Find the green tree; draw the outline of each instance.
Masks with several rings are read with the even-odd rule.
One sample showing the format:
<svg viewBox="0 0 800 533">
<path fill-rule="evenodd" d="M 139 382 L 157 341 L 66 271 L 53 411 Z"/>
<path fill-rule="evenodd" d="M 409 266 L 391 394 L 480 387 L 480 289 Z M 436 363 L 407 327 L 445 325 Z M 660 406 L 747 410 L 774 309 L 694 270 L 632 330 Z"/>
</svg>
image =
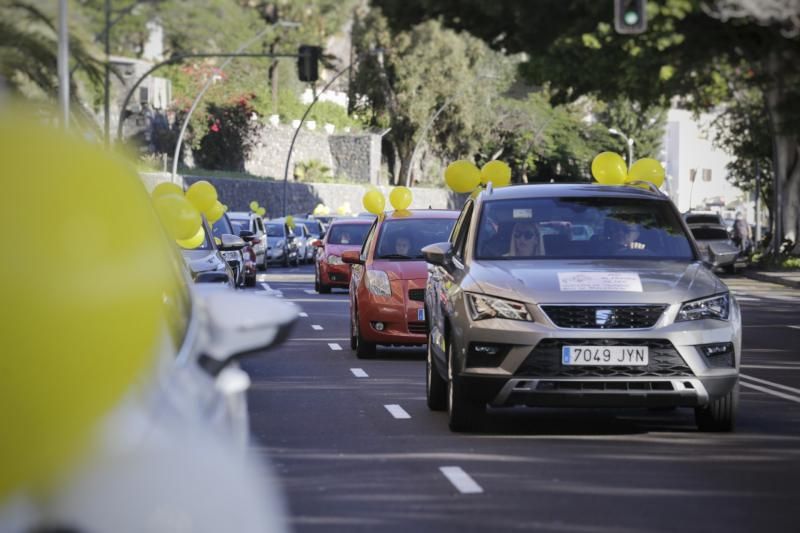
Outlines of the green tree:
<svg viewBox="0 0 800 533">
<path fill-rule="evenodd" d="M 581 95 L 592 94 L 611 100 L 621 93 L 646 105 L 653 103 L 666 104 L 672 97 L 681 97 L 685 105 L 697 111 L 709 110 L 734 100 L 743 87 L 760 92 L 762 112 L 768 121 L 776 195 L 780 216 L 775 218 L 778 240 L 784 234 L 796 243 L 800 242 L 800 145 L 800 32 L 783 32 L 786 21 L 779 21 L 780 26 L 755 18 L 750 14 L 729 20 L 713 12 L 719 3 L 696 0 L 648 1 L 648 31 L 637 36 L 619 35 L 612 30 L 612 3 L 589 0 L 557 0 L 486 2 L 479 0 L 409 0 L 400 5 L 390 0 L 374 0 L 384 8 L 397 29 L 403 29 L 426 17 L 439 17 L 451 28 L 471 31 L 496 46 L 512 51 L 526 51 L 531 59 L 524 65 L 523 72 L 534 83 L 551 82 L 558 98 L 571 101 Z M 788 21 L 799 15 L 793 11 L 786 16 Z"/>
<path fill-rule="evenodd" d="M 511 63 L 500 54 L 493 52 L 481 41 L 469 35 L 443 29 L 437 21 L 428 21 L 401 32 L 391 32 L 385 19 L 379 10 L 373 10 L 355 22 L 353 33 L 354 46 L 362 58 L 353 79 L 354 101 L 358 102 L 355 112 L 366 116 L 369 123 L 376 127 L 391 128 L 386 138 L 391 147 L 395 163 L 394 179 L 397 184 L 412 184 L 412 158 L 419 143 L 431 142 L 442 156 L 448 158 L 469 157 L 478 149 L 491 130 L 492 119 L 491 114 L 492 100 L 510 81 Z M 436 113 L 446 107 L 446 112 Z"/>
</svg>

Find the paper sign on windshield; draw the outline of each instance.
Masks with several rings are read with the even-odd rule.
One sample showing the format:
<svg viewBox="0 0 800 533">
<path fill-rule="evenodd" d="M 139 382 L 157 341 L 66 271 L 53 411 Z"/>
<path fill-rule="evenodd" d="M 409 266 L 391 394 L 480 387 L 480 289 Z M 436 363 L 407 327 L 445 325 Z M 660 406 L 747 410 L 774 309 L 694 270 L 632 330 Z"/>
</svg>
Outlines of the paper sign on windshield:
<svg viewBox="0 0 800 533">
<path fill-rule="evenodd" d="M 559 283 L 561 291 L 606 291 L 629 292 L 642 292 L 643 290 L 638 273 L 632 272 L 566 272 L 564 273 L 558 273 Z"/>
</svg>

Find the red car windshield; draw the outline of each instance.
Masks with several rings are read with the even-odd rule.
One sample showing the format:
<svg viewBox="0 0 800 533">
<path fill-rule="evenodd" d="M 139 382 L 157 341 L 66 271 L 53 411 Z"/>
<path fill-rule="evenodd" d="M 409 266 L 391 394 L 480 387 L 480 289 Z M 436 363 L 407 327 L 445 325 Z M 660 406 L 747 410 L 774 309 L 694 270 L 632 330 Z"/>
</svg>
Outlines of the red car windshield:
<svg viewBox="0 0 800 533">
<path fill-rule="evenodd" d="M 437 219 L 402 219 L 385 221 L 382 225 L 376 247 L 375 259 L 422 259 L 421 248 L 430 244 L 447 241 L 456 219 L 435 218 Z"/>
<path fill-rule="evenodd" d="M 336 224 L 329 228 L 327 243 L 337 245 L 362 245 L 370 226 L 369 224 Z"/>
</svg>

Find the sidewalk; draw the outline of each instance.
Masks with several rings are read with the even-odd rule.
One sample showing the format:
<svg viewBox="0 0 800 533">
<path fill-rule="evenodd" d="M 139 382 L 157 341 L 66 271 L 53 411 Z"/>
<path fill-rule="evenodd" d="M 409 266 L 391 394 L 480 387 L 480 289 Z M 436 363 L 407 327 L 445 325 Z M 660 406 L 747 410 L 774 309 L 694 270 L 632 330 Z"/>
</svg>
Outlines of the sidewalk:
<svg viewBox="0 0 800 533">
<path fill-rule="evenodd" d="M 800 271 L 790 271 L 786 272 L 774 271 L 764 271 L 744 269 L 740 271 L 743 276 L 760 281 L 770 282 L 793 288 L 800 289 Z"/>
</svg>

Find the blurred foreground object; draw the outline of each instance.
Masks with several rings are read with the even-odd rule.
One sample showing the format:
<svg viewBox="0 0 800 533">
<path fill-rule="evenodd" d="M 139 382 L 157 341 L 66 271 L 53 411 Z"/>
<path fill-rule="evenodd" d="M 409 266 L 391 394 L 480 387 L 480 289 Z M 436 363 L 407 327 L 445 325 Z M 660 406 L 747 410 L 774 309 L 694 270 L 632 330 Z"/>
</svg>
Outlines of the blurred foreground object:
<svg viewBox="0 0 800 533">
<path fill-rule="evenodd" d="M 116 155 L 39 122 L 36 115 L 0 108 L 0 155 L 7 166 L 1 219 L 7 229 L 25 219 L 27 232 L 8 232 L 7 241 L 26 261 L 6 261 L 0 268 L 5 305 L 0 318 L 4 355 L 0 362 L 0 472 L 0 531 L 27 531 L 42 527 L 86 531 L 149 532 L 285 531 L 284 503 L 268 471 L 243 452 L 248 436 L 245 396 L 250 379 L 237 366 L 238 357 L 281 341 L 296 317 L 298 308 L 289 303 L 223 289 L 189 292 L 187 272 L 175 245 L 161 224 L 136 172 Z"/>
</svg>

